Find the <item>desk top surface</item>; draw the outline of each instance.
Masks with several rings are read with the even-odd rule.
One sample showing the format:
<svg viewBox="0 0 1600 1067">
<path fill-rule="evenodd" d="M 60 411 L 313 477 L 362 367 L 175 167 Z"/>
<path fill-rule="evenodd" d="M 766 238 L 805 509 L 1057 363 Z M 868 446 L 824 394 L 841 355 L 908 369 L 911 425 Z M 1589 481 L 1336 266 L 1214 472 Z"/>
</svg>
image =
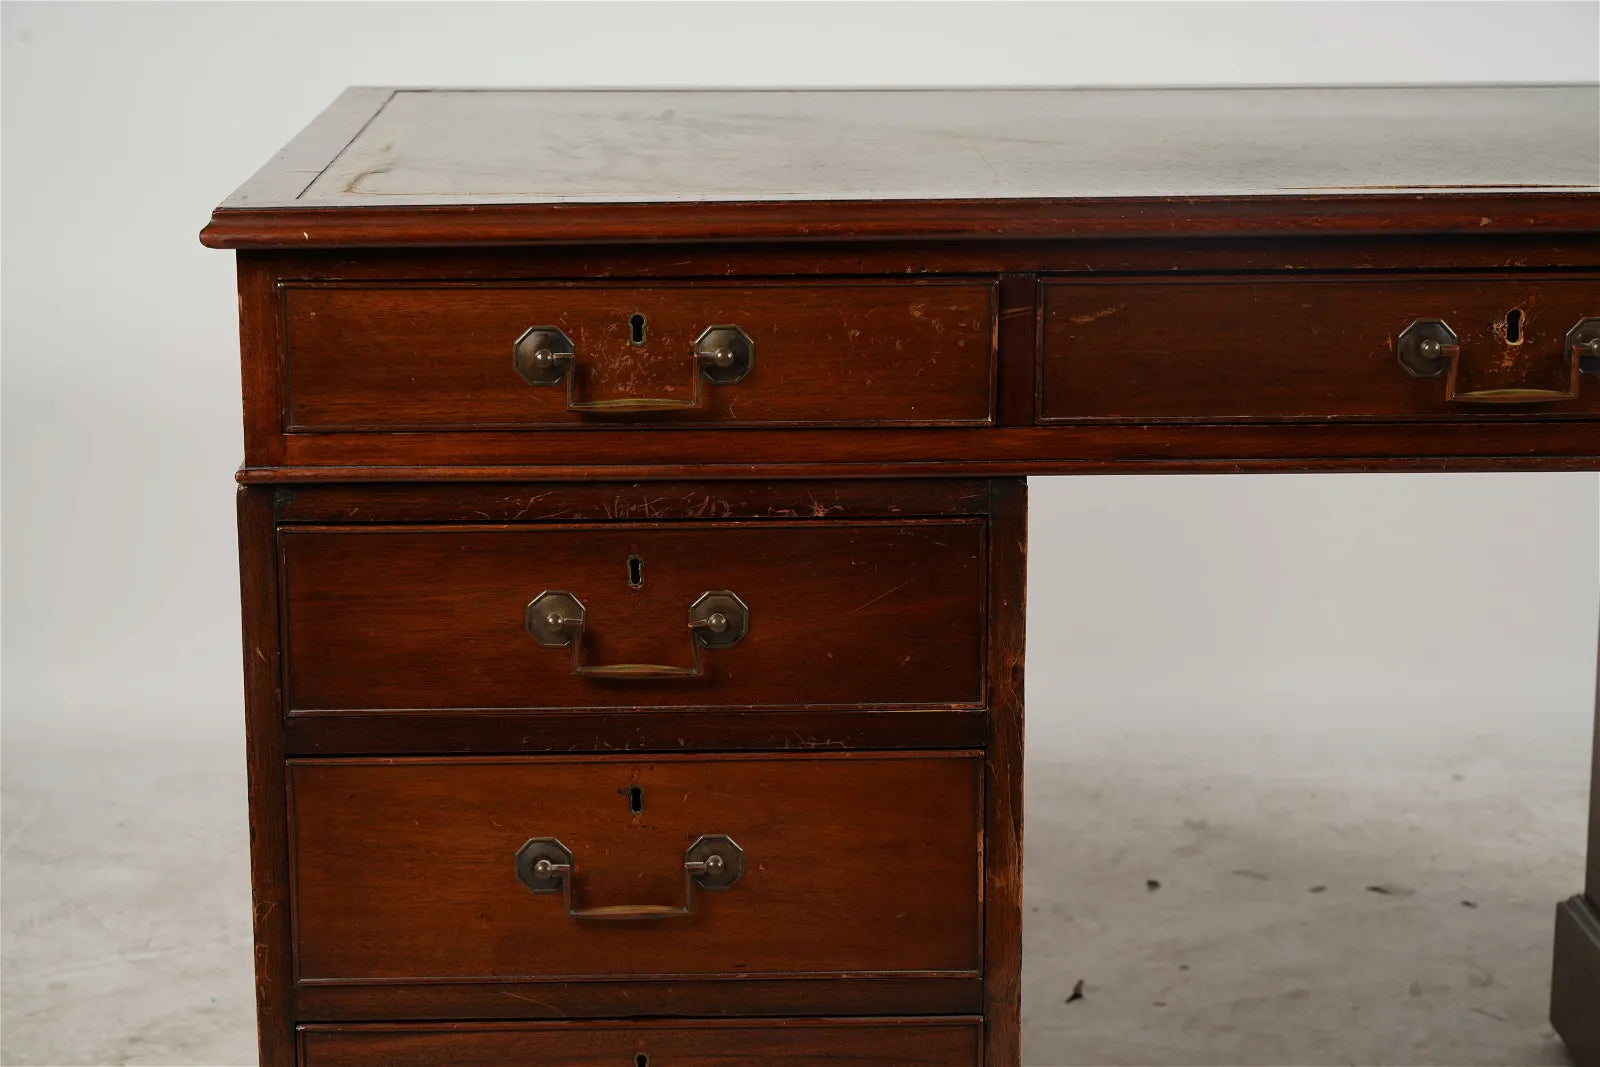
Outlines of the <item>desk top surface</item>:
<svg viewBox="0 0 1600 1067">
<path fill-rule="evenodd" d="M 1245 218 L 1254 211 L 1283 222 L 1334 204 L 1395 204 L 1393 228 L 1406 228 L 1406 218 L 1454 200 L 1463 220 L 1487 203 L 1553 213 L 1573 203 L 1600 214 L 1600 86 L 1137 89 L 661 90 L 352 89 L 217 210 L 207 244 L 349 244 L 351 221 L 382 222 L 405 210 L 429 222 L 440 243 L 487 243 L 495 237 L 459 224 L 522 219 L 523 228 L 500 239 L 585 238 L 580 222 L 610 219 L 642 237 L 817 236 L 828 220 L 880 235 L 919 236 L 941 223 L 986 233 L 1056 234 L 1043 217 L 1070 216 L 1088 233 L 1140 228 L 1138 220 Z M 273 225 L 292 233 L 279 240 L 250 240 L 251 223 Z M 1137 208 L 1159 202 L 1190 205 L 1181 215 Z M 741 233 L 740 222 L 760 217 L 766 229 Z M 1478 228 L 1502 224 L 1491 211 Z M 340 219 L 345 239 L 327 225 Z"/>
</svg>

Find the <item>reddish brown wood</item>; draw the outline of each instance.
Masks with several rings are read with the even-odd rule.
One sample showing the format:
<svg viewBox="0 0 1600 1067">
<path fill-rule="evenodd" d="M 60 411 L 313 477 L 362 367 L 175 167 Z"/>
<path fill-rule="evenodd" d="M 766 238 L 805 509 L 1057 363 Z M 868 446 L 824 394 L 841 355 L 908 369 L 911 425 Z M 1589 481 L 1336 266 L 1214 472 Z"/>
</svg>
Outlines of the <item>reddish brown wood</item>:
<svg viewBox="0 0 1600 1067">
<path fill-rule="evenodd" d="M 933 1032 L 970 1043 L 978 1014 L 989 1067 L 1018 1064 L 1025 473 L 1600 469 L 1600 382 L 1566 405 L 1479 408 L 1445 402 L 1443 382 L 1401 376 L 1391 339 L 1413 317 L 1450 321 L 1473 373 L 1537 377 L 1554 367 L 1554 341 L 1600 292 L 1600 154 L 1593 88 L 680 95 L 351 91 L 216 213 L 202 240 L 239 253 L 245 444 L 240 514 L 261 1061 L 294 1063 L 294 1023 L 371 1023 L 306 1029 L 315 1062 L 470 1061 L 630 1054 L 616 1019 L 702 1039 L 740 1015 L 773 1041 L 755 1060 L 871 1063 L 869 1032 L 899 1043 L 888 1062 L 938 1063 L 943 1051 L 904 1051 Z M 510 877 L 508 854 L 528 820 L 565 819 L 596 857 L 584 894 L 666 898 L 688 823 L 609 821 L 593 783 L 621 768 L 672 785 L 668 813 L 715 814 L 779 858 L 682 928 L 576 933 Z M 676 357 L 709 316 L 757 324 L 757 371 L 741 386 L 709 388 L 705 413 L 605 419 L 562 413 L 559 400 L 511 376 L 509 344 L 525 326 L 557 324 L 580 341 L 580 397 L 685 392 Z M 709 588 L 738 588 L 755 612 L 747 642 L 707 656 L 712 677 L 684 688 L 579 685 L 566 656 L 523 635 L 522 607 L 547 584 L 574 584 L 594 615 L 585 656 L 687 662 L 686 600 Z M 1592 1057 L 1600 841 L 1592 832 L 1588 893 L 1560 911 L 1553 1016 L 1581 1062 Z M 644 547 L 646 591 L 624 592 L 620 557 Z M 651 342 L 633 347 L 613 335 L 636 310 L 651 316 Z M 1514 307 L 1529 339 L 1513 347 L 1493 332 Z M 300 840 L 299 898 L 289 901 L 289 831 Z M 283 783 L 291 767 L 300 802 L 291 828 Z M 767 909 L 741 890 L 774 885 L 789 872 Z M 305 981 L 292 986 L 291 921 Z M 861 1042 L 815 1042 L 842 1025 Z M 644 120 L 652 136 L 616 136 Z"/>
<path fill-rule="evenodd" d="M 1551 419 L 1600 416 L 1600 380 L 1589 380 L 1574 401 L 1488 406 L 1448 400 L 1445 379 L 1411 377 L 1396 359 L 1396 338 L 1418 319 L 1443 319 L 1460 339 L 1460 379 L 1558 391 L 1569 384 L 1572 366 L 1565 335 L 1582 318 L 1600 315 L 1600 276 L 1529 275 L 1443 278 L 1381 275 L 1356 278 L 1236 276 L 1201 280 L 1133 279 L 1046 281 L 1044 288 L 1039 411 L 1041 422 L 1107 419 L 1144 422 L 1352 418 Z"/>
<path fill-rule="evenodd" d="M 990 694 L 989 735 L 985 764 L 985 973 L 986 1063 L 999 1066 L 1021 1062 L 1021 981 L 1023 861 L 1024 668 L 1028 513 L 1026 480 L 1010 479 L 991 481 L 991 521 L 988 670 Z"/>
<path fill-rule="evenodd" d="M 909 520 L 901 522 L 595 525 L 552 527 L 293 527 L 280 534 L 288 637 L 288 710 L 636 707 L 777 707 L 976 705 L 982 701 L 984 528 L 977 520 Z M 749 633 L 736 646 L 703 652 L 706 674 L 697 678 L 607 680 L 574 675 L 571 651 L 539 646 L 525 628 L 526 607 L 545 590 L 570 591 L 587 609 L 587 625 L 580 651 L 583 664 L 646 663 L 683 667 L 692 665 L 688 610 L 707 591 L 730 590 L 749 606 Z M 640 559 L 642 585 L 629 582 L 629 557 Z"/>
<path fill-rule="evenodd" d="M 809 481 L 685 483 L 681 482 L 481 484 L 285 485 L 277 490 L 274 515 L 282 523 L 522 522 L 640 521 L 825 518 L 830 519 L 971 516 L 988 514 L 989 485 L 981 480 L 944 480 L 813 482 Z"/>
<path fill-rule="evenodd" d="M 682 752 L 704 750 L 831 750 L 901 748 L 940 749 L 982 747 L 987 735 L 983 711 L 975 707 L 926 710 L 895 708 L 778 711 L 741 708 L 713 709 L 650 708 L 507 711 L 462 710 L 329 712 L 296 712 L 285 723 L 285 751 L 292 755 L 316 756 L 376 754 L 492 754 L 526 752 Z"/>
<path fill-rule="evenodd" d="M 710 1018 L 807 1015 L 982 1014 L 984 985 L 978 975 L 854 978 L 792 978 L 761 976 L 705 979 L 685 978 L 654 982 L 589 980 L 563 983 L 491 982 L 365 985 L 306 985 L 297 987 L 293 1001 L 298 1019 L 320 1021 L 521 1019 Z"/>
<path fill-rule="evenodd" d="M 861 280 L 848 282 L 703 283 L 664 285 L 291 286 L 281 293 L 287 325 L 288 425 L 290 431 L 495 429 L 515 427 L 720 424 L 757 425 L 979 425 L 991 422 L 993 404 L 995 287 L 992 281 Z M 578 403 L 655 399 L 700 403 L 691 409 L 612 414 L 569 410 L 564 386 L 530 386 L 512 368 L 512 345 L 529 327 L 554 327 L 569 337 L 575 352 L 573 400 Z M 696 387 L 695 342 L 709 327 L 732 324 L 754 342 L 754 367 L 740 383 Z M 642 343 L 634 343 L 632 320 L 641 317 Z"/>
<path fill-rule="evenodd" d="M 1107 240 L 1091 238 L 1034 238 L 888 242 L 862 241 L 589 244 L 505 247 L 353 248 L 250 252 L 248 258 L 272 262 L 275 275 L 284 282 L 531 282 L 587 279 L 644 284 L 672 278 L 693 280 L 862 278 L 1135 273 L 1178 276 L 1238 273 L 1319 272 L 1360 276 L 1375 273 L 1558 271 L 1600 267 L 1600 224 L 1537 236 L 1484 233 L 1338 235 L 1194 239 L 1175 229 L 1161 238 Z"/>
<path fill-rule="evenodd" d="M 1193 424 L 1102 424 L 924 430 L 855 430 L 830 434 L 799 430 L 676 430 L 651 436 L 647 450 L 636 430 L 585 431 L 580 452 L 567 431 L 514 433 L 293 435 L 286 440 L 288 467 L 245 467 L 244 482 L 447 480 L 492 481 L 548 481 L 645 479 L 1011 477 L 1029 474 L 1134 473 L 1222 470 L 1383 470 L 1600 469 L 1600 420 L 1518 419 L 1502 411 L 1470 412 L 1458 421 Z"/>
<path fill-rule="evenodd" d="M 297 974 L 300 984 L 497 980 L 544 981 L 623 976 L 648 981 L 700 976 L 917 976 L 979 971 L 981 761 L 976 753 L 938 755 L 652 757 L 646 760 L 567 757 L 487 760 L 291 761 L 290 769 Z M 584 921 L 565 914 L 561 894 L 533 894 L 515 879 L 514 854 L 529 838 L 558 838 L 574 855 L 574 905 L 582 908 L 684 903 L 683 854 L 703 834 L 728 834 L 745 850 L 745 873 L 731 889 L 695 894 L 687 917 L 631 922 Z M 640 789 L 638 813 L 632 811 L 632 788 Z"/>
<path fill-rule="evenodd" d="M 260 1062 L 266 1065 L 287 1065 L 294 1057 L 294 1019 L 290 1000 L 293 986 L 287 806 L 285 793 L 280 639 L 276 560 L 272 545 L 272 489 L 241 486 L 237 499 L 243 647 L 243 666 L 248 787 L 256 1005 Z"/>
<path fill-rule="evenodd" d="M 1004 366 L 999 388 L 999 424 L 1007 426 L 1030 426 L 1035 420 L 1037 386 L 1034 360 L 1016 358 L 1015 354 L 1033 352 L 1037 344 L 1038 311 L 1038 280 L 1036 276 L 1024 274 L 1002 275 L 999 288 L 1000 314 L 997 349 L 1012 355 Z"/>
<path fill-rule="evenodd" d="M 736 1023 L 674 1022 L 628 1023 L 614 1021 L 549 1024 L 467 1024 L 306 1026 L 301 1031 L 304 1067 L 363 1067 L 378 1062 L 393 1067 L 432 1067 L 446 1063 L 468 1063 L 481 1067 L 523 1067 L 531 1062 L 557 1063 L 565 1067 L 745 1067 L 751 1063 L 813 1067 L 905 1067 L 973 1067 L 980 1062 L 980 1020 L 906 1017 L 896 1019 L 758 1020 Z"/>
<path fill-rule="evenodd" d="M 248 462 L 276 465 L 284 462 L 284 385 L 282 373 L 282 320 L 277 299 L 273 265 L 269 258 L 242 251 L 238 256 L 238 277 L 242 392 L 245 454 Z"/>
<path fill-rule="evenodd" d="M 364 207 L 344 214 L 318 209 L 216 210 L 200 239 L 212 248 L 353 247 L 524 245 L 548 241 L 571 242 L 869 239 L 873 240 L 1074 237 L 1149 237 L 1181 232 L 1187 236 L 1319 236 L 1323 234 L 1381 234 L 1400 229 L 1414 233 L 1552 233 L 1593 228 L 1596 207 L 1594 195 L 1508 192 L 1492 194 L 1385 194 L 1184 198 L 1123 198 L 1090 202 L 986 199 L 934 203 L 841 201 L 788 203 L 479 205 L 403 208 Z"/>
</svg>

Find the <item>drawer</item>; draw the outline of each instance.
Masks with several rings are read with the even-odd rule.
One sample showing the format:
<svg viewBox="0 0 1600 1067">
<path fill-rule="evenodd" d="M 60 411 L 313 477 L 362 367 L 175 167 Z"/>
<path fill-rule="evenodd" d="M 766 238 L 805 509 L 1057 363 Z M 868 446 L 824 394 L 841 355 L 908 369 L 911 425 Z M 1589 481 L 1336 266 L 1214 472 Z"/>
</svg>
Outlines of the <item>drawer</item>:
<svg viewBox="0 0 1600 1067">
<path fill-rule="evenodd" d="M 768 1019 L 734 1022 L 689 1021 L 473 1024 L 449 1023 L 409 1026 L 304 1026 L 300 1031 L 303 1067 L 437 1067 L 441 1064 L 470 1064 L 474 1067 L 526 1067 L 533 1063 L 572 1067 L 748 1067 L 767 1064 L 796 1067 L 975 1067 L 980 1061 L 981 1022 L 976 1019 L 913 1018 L 856 1020 Z"/>
<path fill-rule="evenodd" d="M 1575 366 L 1600 374 L 1600 349 L 1592 358 L 1573 360 L 1573 344 L 1600 338 L 1600 277 L 1539 276 L 1448 279 L 1410 276 L 1288 277 L 1280 275 L 1183 280 L 1125 279 L 1050 281 L 1043 288 L 1039 415 L 1043 422 L 1103 419 L 1220 421 L 1258 419 L 1387 419 L 1484 417 L 1512 412 L 1518 419 L 1600 416 L 1600 382 L 1585 376 L 1575 398 L 1557 399 L 1580 385 Z M 1445 347 L 1430 354 L 1421 343 L 1432 338 Z"/>
<path fill-rule="evenodd" d="M 981 757 L 973 752 L 688 757 L 303 760 L 290 762 L 291 876 L 298 976 L 300 982 L 365 984 L 410 981 L 526 981 L 636 977 L 648 980 L 743 976 L 907 976 L 977 973 L 980 963 Z"/>
<path fill-rule="evenodd" d="M 977 706 L 983 701 L 985 525 L 981 519 L 909 521 L 609 524 L 514 526 L 281 527 L 280 542 L 287 635 L 287 703 L 290 711 L 659 707 Z M 712 633 L 713 613 L 724 618 L 723 632 Z M 565 621 L 553 629 L 546 625 L 552 613 Z"/>
<path fill-rule="evenodd" d="M 995 284 L 981 279 L 611 285 L 418 285 L 292 284 L 282 287 L 287 391 L 287 428 L 290 432 L 500 429 L 641 423 L 756 426 L 981 425 L 991 420 L 995 354 Z"/>
</svg>

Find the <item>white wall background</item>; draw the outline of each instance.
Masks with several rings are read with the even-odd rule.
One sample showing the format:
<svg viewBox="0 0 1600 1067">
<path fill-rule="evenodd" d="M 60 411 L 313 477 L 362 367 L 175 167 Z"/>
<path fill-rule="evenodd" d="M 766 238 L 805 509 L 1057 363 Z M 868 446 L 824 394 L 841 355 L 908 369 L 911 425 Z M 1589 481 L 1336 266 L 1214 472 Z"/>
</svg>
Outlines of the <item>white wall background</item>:
<svg viewBox="0 0 1600 1067">
<path fill-rule="evenodd" d="M 1596 3 L 1289 3 L 1063 4 L 7 4 L 4 10 L 4 635 L 7 730 L 237 731 L 239 694 L 230 474 L 240 453 L 232 257 L 200 248 L 194 236 L 211 208 L 347 84 L 645 85 L 1278 83 L 1594 80 L 1600 72 Z M 1267 713 L 1289 731 L 1327 726 L 1435 729 L 1468 713 L 1491 727 L 1549 729 L 1579 744 L 1595 627 L 1595 478 L 1579 475 L 1035 480 L 1031 683 L 1035 710 L 1070 704 L 1073 725 L 1113 714 L 1134 731 L 1175 724 L 1209 731 L 1223 717 Z M 1040 713 L 1032 723 L 1036 738 L 1056 720 Z"/>
<path fill-rule="evenodd" d="M 3 11 L 4 754 L 6 775 L 60 745 L 130 751 L 206 736 L 242 750 L 231 474 L 241 452 L 232 259 L 195 241 L 210 209 L 348 84 L 587 85 L 1080 84 L 1593 81 L 1600 77 L 1600 4 L 1578 3 L 548 4 L 7 4 Z M 1595 669 L 1597 481 L 1594 475 L 1161 477 L 1034 480 L 1029 627 L 1030 744 L 1077 753 L 1156 751 L 1174 743 L 1222 768 L 1343 760 L 1362 774 L 1436 743 L 1576 780 L 1585 774 Z M 75 763 L 51 772 L 70 790 Z"/>
</svg>

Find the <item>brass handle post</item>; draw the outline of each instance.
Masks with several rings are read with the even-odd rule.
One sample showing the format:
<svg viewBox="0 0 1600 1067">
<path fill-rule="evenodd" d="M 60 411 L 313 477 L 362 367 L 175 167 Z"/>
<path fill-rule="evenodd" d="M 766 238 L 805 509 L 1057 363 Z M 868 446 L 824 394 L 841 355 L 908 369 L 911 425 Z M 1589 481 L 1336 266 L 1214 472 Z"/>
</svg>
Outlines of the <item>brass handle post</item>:
<svg viewBox="0 0 1600 1067">
<path fill-rule="evenodd" d="M 1566 367 L 1562 389 L 1519 385 L 1513 381 L 1506 384 L 1480 384 L 1464 388 L 1462 380 L 1463 351 L 1457 336 L 1447 323 L 1438 319 L 1418 319 L 1410 323 L 1396 338 L 1396 355 L 1401 365 L 1411 377 L 1428 378 L 1446 377 L 1446 401 L 1479 404 L 1521 404 L 1571 401 L 1578 396 L 1580 377 L 1600 375 L 1600 318 L 1584 318 L 1568 334 L 1560 356 Z"/>
<path fill-rule="evenodd" d="M 525 613 L 525 628 L 543 648 L 571 648 L 571 673 L 576 676 L 612 680 L 644 680 L 691 679 L 705 676 L 704 648 L 729 648 L 743 639 L 749 628 L 749 609 L 737 595 L 727 590 L 711 590 L 703 594 L 690 606 L 688 624 L 693 663 L 688 667 L 645 663 L 589 664 L 583 663 L 583 640 L 587 625 L 587 610 L 577 597 L 567 591 L 547 590 L 530 602 Z"/>
<path fill-rule="evenodd" d="M 705 399 L 704 384 L 731 385 L 743 380 L 753 368 L 754 344 L 746 333 L 736 325 L 711 326 L 690 347 L 694 366 L 690 397 L 624 397 L 596 400 L 579 400 L 575 395 L 577 356 L 572 341 L 557 326 L 530 327 L 513 345 L 513 367 L 528 385 L 545 386 L 564 384 L 566 410 L 600 414 L 627 414 L 702 408 Z"/>
<path fill-rule="evenodd" d="M 630 904 L 583 907 L 574 899 L 575 863 L 571 851 L 556 838 L 533 838 L 524 843 L 515 855 L 516 876 L 530 891 L 538 894 L 561 893 L 567 915 L 578 920 L 613 921 L 632 921 L 687 917 L 694 914 L 698 891 L 717 891 L 729 889 L 741 878 L 744 867 L 744 856 L 741 848 L 727 835 L 709 834 L 698 837 L 687 850 L 683 864 L 684 894 L 682 904 Z"/>
</svg>

